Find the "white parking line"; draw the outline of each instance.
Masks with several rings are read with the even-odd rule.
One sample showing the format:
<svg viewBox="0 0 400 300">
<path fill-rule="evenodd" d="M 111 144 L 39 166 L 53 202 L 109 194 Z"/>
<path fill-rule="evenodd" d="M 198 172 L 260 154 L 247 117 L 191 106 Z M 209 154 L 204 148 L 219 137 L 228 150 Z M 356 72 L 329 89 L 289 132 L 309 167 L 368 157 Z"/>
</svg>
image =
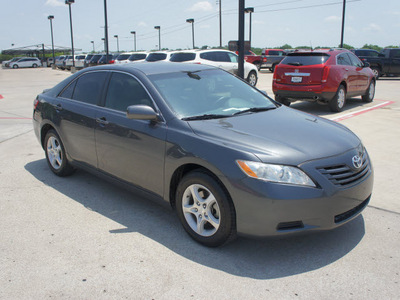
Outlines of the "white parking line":
<svg viewBox="0 0 400 300">
<path fill-rule="evenodd" d="M 392 104 L 395 101 L 384 101 L 383 103 L 370 107 L 358 110 L 357 111 L 346 114 L 336 117 L 329 119 L 338 122 L 342 121 L 343 120 L 351 118 L 367 112 L 373 110 Z M 381 100 L 374 100 L 377 101 L 383 101 Z"/>
</svg>

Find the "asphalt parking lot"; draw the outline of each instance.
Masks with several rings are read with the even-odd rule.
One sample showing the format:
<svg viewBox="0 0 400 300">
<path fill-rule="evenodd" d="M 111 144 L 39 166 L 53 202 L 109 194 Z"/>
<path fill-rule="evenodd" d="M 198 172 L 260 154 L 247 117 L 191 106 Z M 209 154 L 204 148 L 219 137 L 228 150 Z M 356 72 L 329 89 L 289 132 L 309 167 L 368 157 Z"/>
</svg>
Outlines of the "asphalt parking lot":
<svg viewBox="0 0 400 300">
<path fill-rule="evenodd" d="M 131 193 L 82 171 L 78 171 L 72 177 L 60 178 L 53 175 L 46 164 L 44 153 L 34 135 L 31 118 L 33 101 L 37 94 L 66 78 L 70 73 L 57 70 L 39 68 L 35 69 L 0 69 L 0 299 L 241 299 L 400 299 L 400 293 L 400 180 L 400 77 L 382 77 L 377 83 L 375 100 L 371 103 L 364 103 L 358 98 L 350 99 L 342 113 L 331 113 L 327 106 L 301 102 L 293 104 L 293 108 L 338 121 L 358 134 L 369 151 L 375 171 L 374 192 L 369 205 L 357 219 L 333 231 L 287 238 L 255 240 L 240 238 L 227 246 L 215 249 L 206 248 L 192 241 L 184 231 L 173 211 Z M 272 73 L 262 70 L 257 87 L 271 95 Z"/>
</svg>

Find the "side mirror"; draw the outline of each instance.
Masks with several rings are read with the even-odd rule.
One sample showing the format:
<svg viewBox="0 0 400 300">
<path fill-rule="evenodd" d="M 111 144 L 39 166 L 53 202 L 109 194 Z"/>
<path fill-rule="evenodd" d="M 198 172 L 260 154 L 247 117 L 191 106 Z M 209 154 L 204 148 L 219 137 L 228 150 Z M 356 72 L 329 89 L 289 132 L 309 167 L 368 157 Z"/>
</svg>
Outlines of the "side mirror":
<svg viewBox="0 0 400 300">
<path fill-rule="evenodd" d="M 366 61 L 364 61 L 364 67 L 370 67 L 370 63 Z"/>
<path fill-rule="evenodd" d="M 132 105 L 127 108 L 127 112 L 126 115 L 128 119 L 145 120 L 153 121 L 157 121 L 158 119 L 158 115 L 154 110 L 152 107 L 145 105 Z"/>
</svg>

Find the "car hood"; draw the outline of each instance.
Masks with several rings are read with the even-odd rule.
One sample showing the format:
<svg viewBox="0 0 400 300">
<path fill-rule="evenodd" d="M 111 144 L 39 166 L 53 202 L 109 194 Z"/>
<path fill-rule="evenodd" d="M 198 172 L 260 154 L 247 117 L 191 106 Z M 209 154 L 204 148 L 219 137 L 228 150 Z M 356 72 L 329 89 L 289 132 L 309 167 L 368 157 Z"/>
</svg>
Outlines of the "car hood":
<svg viewBox="0 0 400 300">
<path fill-rule="evenodd" d="M 282 106 L 270 111 L 246 114 L 228 118 L 188 122 L 194 133 L 203 138 L 217 143 L 221 143 L 230 148 L 252 153 L 258 157 L 263 162 L 293 165 L 299 165 L 307 161 L 338 155 L 359 146 L 361 142 L 357 136 L 344 126 L 331 121 Z"/>
</svg>

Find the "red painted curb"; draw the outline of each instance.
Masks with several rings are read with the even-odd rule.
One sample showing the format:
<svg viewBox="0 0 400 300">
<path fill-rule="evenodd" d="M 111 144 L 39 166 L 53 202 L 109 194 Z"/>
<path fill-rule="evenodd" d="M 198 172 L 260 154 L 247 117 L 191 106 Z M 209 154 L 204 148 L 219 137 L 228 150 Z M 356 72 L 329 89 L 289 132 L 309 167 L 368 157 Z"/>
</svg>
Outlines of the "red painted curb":
<svg viewBox="0 0 400 300">
<path fill-rule="evenodd" d="M 1 94 L 0 97 L 0 99 L 3 99 L 4 98 Z"/>
<path fill-rule="evenodd" d="M 368 108 L 363 109 L 353 112 L 340 116 L 330 119 L 337 122 L 338 122 L 363 114 L 370 111 L 375 110 L 394 103 L 394 101 L 375 100 L 373 101 L 377 101 L 384 102 Z"/>
</svg>

